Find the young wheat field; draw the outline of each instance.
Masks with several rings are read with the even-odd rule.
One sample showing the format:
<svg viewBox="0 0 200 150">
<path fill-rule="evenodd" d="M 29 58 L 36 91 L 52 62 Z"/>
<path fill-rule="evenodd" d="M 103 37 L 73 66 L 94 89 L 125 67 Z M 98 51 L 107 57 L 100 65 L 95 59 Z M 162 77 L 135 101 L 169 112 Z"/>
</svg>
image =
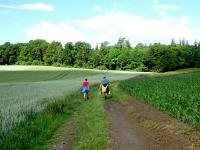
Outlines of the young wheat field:
<svg viewBox="0 0 200 150">
<path fill-rule="evenodd" d="M 112 81 L 117 80 L 121 80 L 133 77 L 138 73 L 124 72 L 101 71 L 93 70 L 85 70 L 69 68 L 47 67 L 25 66 L 1 66 L 0 69 L 0 125 L 2 134 L 7 132 L 20 123 L 30 119 L 30 117 L 37 113 L 42 111 L 47 105 L 53 101 L 55 97 L 61 97 L 69 94 L 76 90 L 81 88 L 82 81 L 87 77 L 91 84 L 99 83 L 103 76 L 107 76 L 108 79 Z"/>
</svg>

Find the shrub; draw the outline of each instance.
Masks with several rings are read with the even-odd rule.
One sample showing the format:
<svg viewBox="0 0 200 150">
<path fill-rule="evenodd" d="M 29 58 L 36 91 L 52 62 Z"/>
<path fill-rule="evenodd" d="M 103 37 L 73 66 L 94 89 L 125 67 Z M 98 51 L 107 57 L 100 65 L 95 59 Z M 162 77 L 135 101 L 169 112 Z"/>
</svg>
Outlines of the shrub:
<svg viewBox="0 0 200 150">
<path fill-rule="evenodd" d="M 102 70 L 107 70 L 107 68 L 103 65 L 101 65 L 97 67 L 97 69 Z"/>
<path fill-rule="evenodd" d="M 57 62 L 56 62 L 52 64 L 52 66 L 57 67 L 61 67 L 63 65 Z"/>
<path fill-rule="evenodd" d="M 44 63 L 43 62 L 38 60 L 34 60 L 32 63 L 32 65 L 44 65 Z"/>
</svg>

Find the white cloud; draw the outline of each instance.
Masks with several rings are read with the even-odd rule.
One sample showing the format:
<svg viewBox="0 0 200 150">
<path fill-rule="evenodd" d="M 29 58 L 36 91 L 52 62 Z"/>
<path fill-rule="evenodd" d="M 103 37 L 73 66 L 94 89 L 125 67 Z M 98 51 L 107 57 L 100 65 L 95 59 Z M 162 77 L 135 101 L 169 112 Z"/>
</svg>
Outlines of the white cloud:
<svg viewBox="0 0 200 150">
<path fill-rule="evenodd" d="M 157 3 L 153 5 L 154 9 L 159 10 L 165 11 L 170 10 L 181 10 L 182 8 L 175 5 L 169 4 L 157 4 Z"/>
<path fill-rule="evenodd" d="M 55 10 L 54 9 L 53 5 L 42 3 L 37 3 L 33 4 L 25 4 L 21 5 L 21 9 L 34 10 L 50 11 L 51 11 Z"/>
<path fill-rule="evenodd" d="M 159 3 L 159 1 L 158 0 L 154 0 L 153 3 L 152 8 L 153 6 L 153 11 L 157 13 L 159 13 L 160 16 L 165 16 L 165 13 L 168 11 L 179 11 L 183 9 L 182 7 L 172 4 L 163 4 Z"/>
<path fill-rule="evenodd" d="M 195 31 L 200 31 L 199 28 L 192 28 L 189 23 L 189 18 L 185 16 L 180 18 L 168 17 L 164 17 L 160 19 L 145 18 L 145 17 L 127 13 L 121 12 L 116 13 L 111 13 L 86 19 L 76 20 L 70 23 L 64 22 L 59 23 L 55 24 L 48 22 L 41 22 L 40 24 L 31 27 L 27 29 L 27 34 L 30 39 L 42 38 L 50 41 L 57 40 L 63 43 L 70 41 L 74 42 L 80 40 L 85 41 L 90 43 L 94 46 L 98 43 L 107 40 L 112 44 L 116 43 L 119 37 L 124 37 L 129 38 L 133 46 L 134 45 L 140 42 L 149 44 L 150 43 L 160 42 L 165 43 L 169 43 L 173 37 L 177 40 L 184 37 L 190 41 L 193 42 L 196 38 L 200 36 L 200 33 Z"/>
<path fill-rule="evenodd" d="M 97 5 L 93 6 L 93 12 L 98 13 L 102 13 L 103 12 L 103 8 L 100 6 Z"/>
<path fill-rule="evenodd" d="M 50 22 L 43 21 L 37 25 L 31 27 L 27 29 L 26 28 L 26 33 L 28 37 L 28 40 L 35 39 L 45 39 L 50 42 L 53 41 L 61 41 L 63 44 L 68 41 L 76 42 L 78 40 L 85 40 L 85 36 L 84 33 L 76 29 L 72 26 L 68 24 L 61 22 L 57 24 L 50 23 Z"/>
<path fill-rule="evenodd" d="M 94 5 L 92 9 L 94 13 L 101 14 L 105 14 L 109 13 L 113 12 L 111 13 L 116 13 L 122 10 L 122 8 L 123 8 L 121 3 L 114 3 L 109 7 L 111 8 L 104 8 L 98 5 Z"/>
<path fill-rule="evenodd" d="M 49 12 L 54 10 L 54 6 L 50 4 L 42 3 L 32 3 L 28 4 L 14 5 L 8 5 L 0 4 L 0 8 L 9 9 L 14 9 L 29 10 L 34 10 L 43 11 L 47 11 Z"/>
</svg>

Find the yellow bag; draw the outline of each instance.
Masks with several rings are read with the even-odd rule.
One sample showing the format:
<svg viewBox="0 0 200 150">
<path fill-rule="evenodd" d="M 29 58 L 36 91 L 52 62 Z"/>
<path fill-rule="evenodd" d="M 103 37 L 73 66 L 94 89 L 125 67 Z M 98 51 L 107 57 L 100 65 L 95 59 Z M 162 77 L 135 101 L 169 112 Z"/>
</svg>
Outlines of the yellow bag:
<svg viewBox="0 0 200 150">
<path fill-rule="evenodd" d="M 102 93 L 105 93 L 107 89 L 107 86 L 104 87 L 103 84 L 101 88 Z"/>
</svg>

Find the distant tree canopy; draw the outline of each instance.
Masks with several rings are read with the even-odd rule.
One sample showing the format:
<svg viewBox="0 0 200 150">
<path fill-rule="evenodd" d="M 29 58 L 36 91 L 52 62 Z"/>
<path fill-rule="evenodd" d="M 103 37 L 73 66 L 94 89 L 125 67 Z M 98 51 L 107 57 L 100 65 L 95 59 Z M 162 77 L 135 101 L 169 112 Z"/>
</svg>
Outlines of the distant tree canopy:
<svg viewBox="0 0 200 150">
<path fill-rule="evenodd" d="M 22 43 L 12 44 L 7 42 L 0 46 L 0 65 L 10 65 L 14 64 L 31 65 L 43 65 L 64 66 L 68 66 L 88 68 L 106 69 L 117 70 L 126 70 L 149 71 L 154 71 L 161 72 L 185 68 L 192 67 L 200 67 L 200 42 L 195 41 L 193 45 L 190 45 L 187 40 L 183 39 L 179 40 L 178 45 L 173 38 L 171 44 L 167 45 L 159 43 L 152 44 L 148 45 L 139 43 L 133 48 L 130 43 L 126 38 L 119 38 L 116 44 L 110 45 L 108 41 L 104 41 L 93 49 L 89 43 L 79 41 L 75 43 L 71 42 L 67 42 L 63 47 L 61 43 L 55 41 L 50 43 L 44 40 L 39 39 L 35 40 L 32 40 L 27 43 Z"/>
</svg>

